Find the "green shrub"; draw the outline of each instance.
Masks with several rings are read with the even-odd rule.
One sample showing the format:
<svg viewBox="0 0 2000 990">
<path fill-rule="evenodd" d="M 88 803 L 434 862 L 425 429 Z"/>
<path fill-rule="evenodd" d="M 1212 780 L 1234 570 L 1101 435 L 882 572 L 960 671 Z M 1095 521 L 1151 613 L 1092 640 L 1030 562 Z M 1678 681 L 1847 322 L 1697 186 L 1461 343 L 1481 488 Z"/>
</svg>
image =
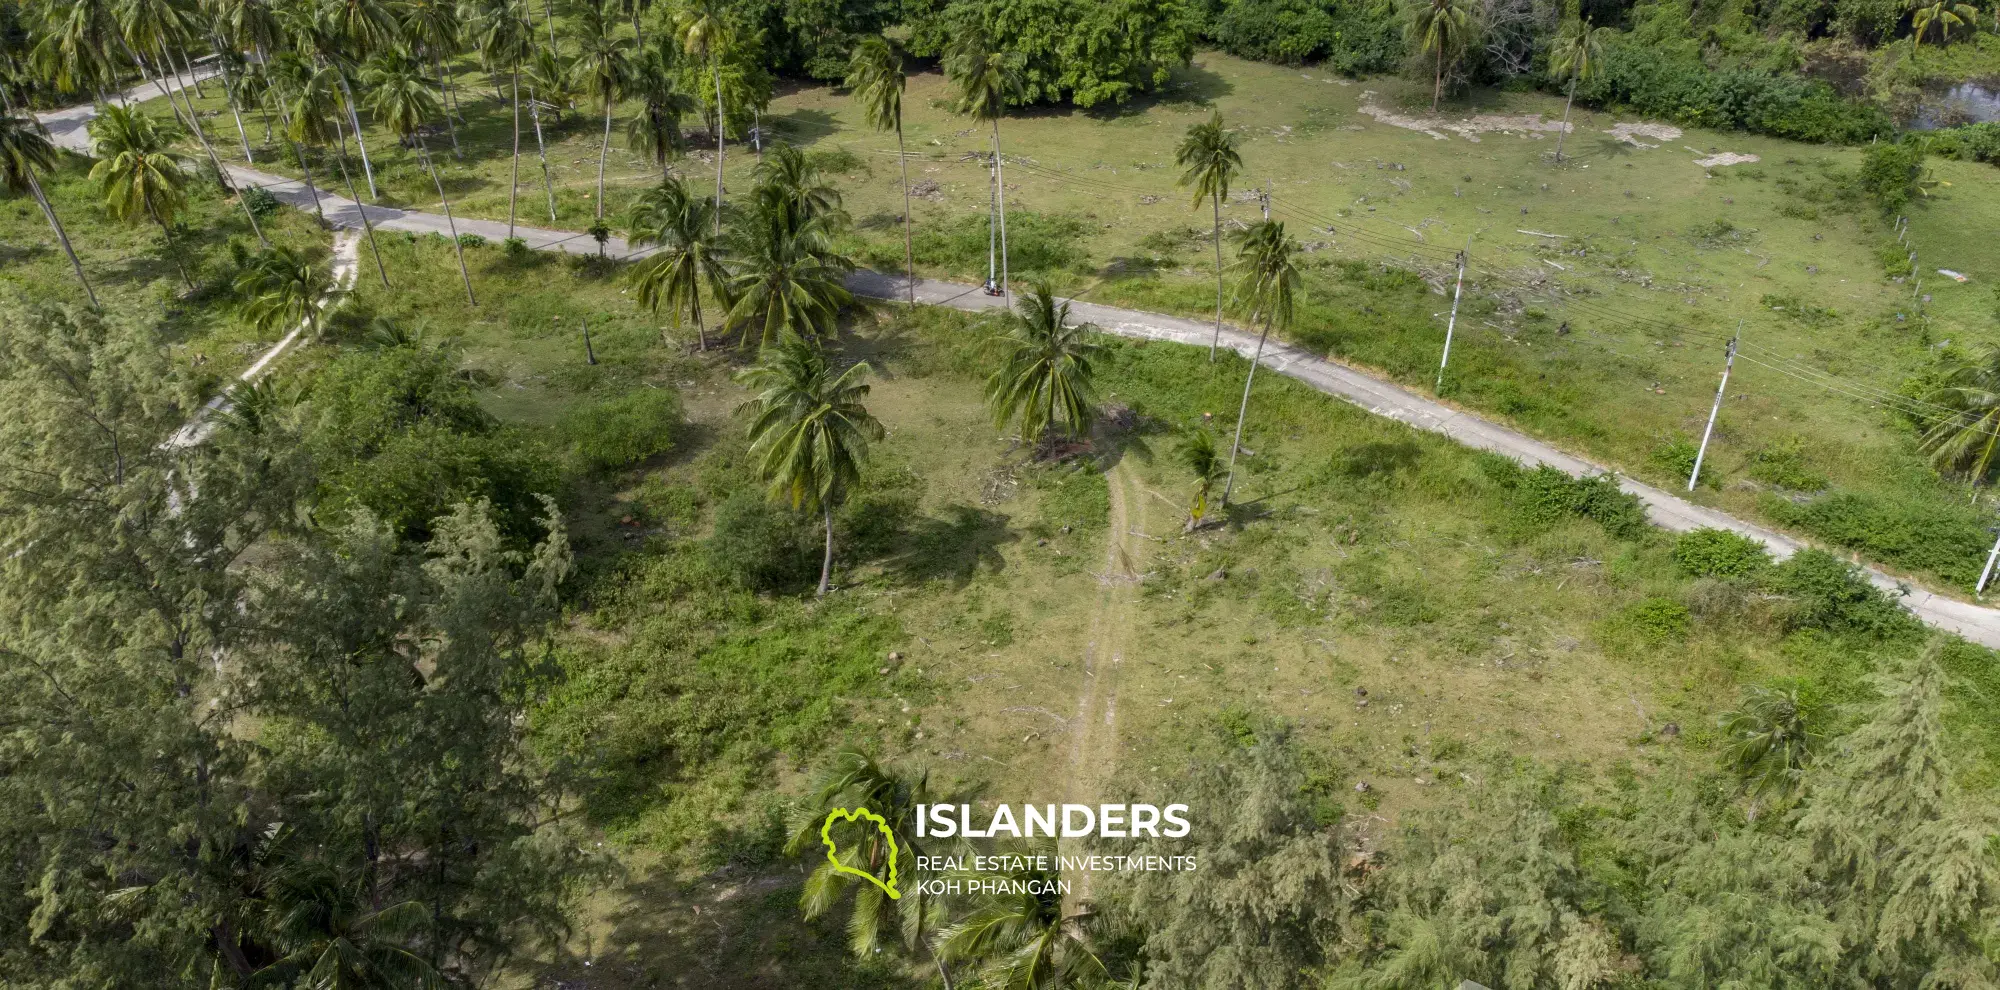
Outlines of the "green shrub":
<svg viewBox="0 0 2000 990">
<path fill-rule="evenodd" d="M 1767 445 L 1753 454 L 1750 462 L 1749 473 L 1752 478 L 1778 487 L 1795 491 L 1812 492 L 1824 489 L 1828 483 L 1825 476 L 1811 469 L 1807 462 L 1802 438 L 1794 436 Z"/>
<path fill-rule="evenodd" d="M 466 233 L 458 235 L 457 242 L 463 247 L 474 248 L 481 247 L 487 243 L 486 238 L 477 234 Z"/>
<path fill-rule="evenodd" d="M 1319 62 L 1323 69 L 1352 76 L 1388 71 L 1399 65 L 1404 53 L 1404 44 L 1393 7 L 1356 0 L 1231 0 L 1216 14 L 1209 27 L 1209 37 L 1223 49 L 1241 57 L 1288 64 Z"/>
<path fill-rule="evenodd" d="M 1918 193 L 1918 183 L 1923 174 L 1924 147 L 1919 141 L 1900 142 L 1882 141 L 1871 145 L 1864 150 L 1863 162 L 1857 176 L 1857 183 L 1863 193 L 1886 213 L 1893 213 L 1907 204 Z"/>
<path fill-rule="evenodd" d="M 1862 570 L 1823 550 L 1810 549 L 1801 551 L 1774 570 L 1770 586 L 1790 599 L 1784 620 L 1791 629 L 1808 628 L 1882 636 L 1904 633 L 1919 628 L 1915 619 L 1884 592 L 1873 586 Z"/>
<path fill-rule="evenodd" d="M 1906 278 L 1912 274 L 1913 266 L 1910 257 L 1910 249 L 1902 243 L 1894 240 L 1885 239 L 1877 246 L 1876 255 L 1885 277 L 1891 279 Z"/>
<path fill-rule="evenodd" d="M 1904 138 L 1919 141 L 1927 154 L 1944 159 L 1996 163 L 2000 163 L 2000 123 L 1985 122 L 1958 127 L 1941 129 Z"/>
<path fill-rule="evenodd" d="M 1679 600 L 1663 597 L 1650 597 L 1627 607 L 1623 613 L 1623 619 L 1640 637 L 1649 643 L 1656 645 L 1683 638 L 1688 632 L 1691 622 L 1689 608 Z"/>
<path fill-rule="evenodd" d="M 530 252 L 529 244 L 523 238 L 515 236 L 506 238 L 503 242 L 503 251 L 508 258 L 517 260 L 528 256 Z"/>
<path fill-rule="evenodd" d="M 249 212 L 261 219 L 269 216 L 277 211 L 282 205 L 274 195 L 260 186 L 249 186 L 242 189 L 240 194 L 242 202 Z"/>
<path fill-rule="evenodd" d="M 1699 446 L 1693 439 L 1683 435 L 1676 434 L 1657 438 L 1656 444 L 1649 453 L 1649 460 L 1676 479 L 1684 479 L 1692 474 L 1699 451 Z M 1705 479 L 1712 488 L 1716 485 L 1717 472 L 1708 471 Z"/>
<path fill-rule="evenodd" d="M 816 583 L 822 558 L 824 533 L 815 517 L 771 503 L 759 490 L 747 486 L 732 493 L 716 509 L 713 533 L 705 544 L 716 570 L 735 579 L 744 588 L 760 591 L 796 591 Z"/>
<path fill-rule="evenodd" d="M 1699 47 L 1690 40 L 1662 43 L 1634 31 L 1605 50 L 1602 75 L 1578 87 L 1579 102 L 1628 107 L 1640 113 L 1667 118 L 1683 125 L 1722 129 L 1735 128 L 1808 142 L 1854 144 L 1895 132 L 1893 121 L 1875 105 L 1844 99 L 1827 82 L 1749 67 L 1710 68 L 1702 59 Z"/>
<path fill-rule="evenodd" d="M 1989 541 L 1986 525 L 1991 517 L 1968 506 L 1917 497 L 1901 498 L 1853 492 L 1834 492 L 1801 505 L 1780 499 L 1770 499 L 1766 510 L 1781 523 L 1797 527 L 1829 543 L 1861 552 L 1871 559 L 1911 570 L 1930 572 L 1953 584 L 1968 588 L 1976 581 Z"/>
<path fill-rule="evenodd" d="M 1621 491 L 1615 476 L 1606 473 L 1576 479 L 1556 468 L 1545 465 L 1522 473 L 1515 486 L 1513 498 L 1517 513 L 1526 521 L 1539 526 L 1551 525 L 1567 517 L 1578 516 L 1595 520 L 1612 536 L 1622 539 L 1635 539 L 1646 531 L 1644 509 L 1636 497 Z"/>
<path fill-rule="evenodd" d="M 627 467 L 670 450 L 683 417 L 677 394 L 664 389 L 641 388 L 619 397 L 574 408 L 563 418 L 558 430 L 573 457 L 584 466 L 599 470 Z"/>
<path fill-rule="evenodd" d="M 1755 539 L 1725 529 L 1703 528 L 1682 534 L 1675 542 L 1673 556 L 1678 566 L 1689 575 L 1700 577 L 1745 577 L 1761 571 L 1770 564 L 1767 548 Z"/>
<path fill-rule="evenodd" d="M 1007 217 L 1010 274 L 1086 271 L 1088 267 L 1088 254 L 1082 241 L 1094 226 L 1079 217 L 1011 210 Z M 988 215 L 973 212 L 946 223 L 931 223 L 917 227 L 911 246 L 918 261 L 964 273 L 985 273 L 989 254 Z"/>
</svg>

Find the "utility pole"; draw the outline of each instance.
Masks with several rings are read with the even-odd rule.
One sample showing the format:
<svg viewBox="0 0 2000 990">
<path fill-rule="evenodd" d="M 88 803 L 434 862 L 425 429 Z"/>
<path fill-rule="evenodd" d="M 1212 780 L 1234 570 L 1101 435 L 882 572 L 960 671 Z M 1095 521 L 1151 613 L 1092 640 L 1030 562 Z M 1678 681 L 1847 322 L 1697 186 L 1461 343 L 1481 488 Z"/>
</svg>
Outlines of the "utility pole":
<svg viewBox="0 0 2000 990">
<path fill-rule="evenodd" d="M 1271 199 L 1268 182 L 1259 190 L 1259 198 L 1263 219 L 1269 221 L 1271 212 Z"/>
<path fill-rule="evenodd" d="M 587 364 L 594 366 L 598 363 L 595 357 L 589 333 L 587 315 L 581 321 L 583 343 L 586 351 Z"/>
<path fill-rule="evenodd" d="M 1449 357 L 1449 353 L 1455 326 L 1455 320 L 1462 294 L 1464 275 L 1468 260 L 1471 236 L 1468 236 L 1466 248 L 1457 254 L 1457 276 L 1452 305 L 1438 374 L 1434 392 L 1441 392 L 1442 384 Z"/>
<path fill-rule="evenodd" d="M 1995 565 L 1996 559 L 2000 559 L 2000 527 L 1995 527 L 1996 539 L 1995 543 L 1987 558 L 1983 569 L 1975 589 L 1975 597 L 1983 596 L 1983 590 L 1992 575 Z"/>
<path fill-rule="evenodd" d="M 997 294 L 997 185 L 998 181 L 997 172 L 998 157 L 996 154 L 989 162 L 989 276 L 984 287 L 986 294 L 991 295 Z"/>
<path fill-rule="evenodd" d="M 1739 326 L 1727 345 L 1725 367 L 1690 477 L 1686 489 L 1691 493 L 1695 489 L 1706 452 L 1725 392 L 1740 338 L 1743 323 L 1739 320 Z"/>
</svg>

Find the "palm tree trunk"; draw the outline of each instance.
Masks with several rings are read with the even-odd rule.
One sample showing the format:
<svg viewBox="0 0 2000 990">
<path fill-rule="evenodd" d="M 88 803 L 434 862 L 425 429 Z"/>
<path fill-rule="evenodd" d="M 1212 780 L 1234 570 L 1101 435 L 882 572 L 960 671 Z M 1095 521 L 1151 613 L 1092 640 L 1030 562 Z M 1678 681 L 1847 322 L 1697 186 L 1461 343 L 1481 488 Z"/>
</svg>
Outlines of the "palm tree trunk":
<svg viewBox="0 0 2000 990">
<path fill-rule="evenodd" d="M 323 206 L 301 145 L 289 137 L 291 128 L 288 111 L 284 110 L 282 99 L 280 101 L 280 122 L 287 134 L 287 142 L 291 144 L 301 168 L 305 182 L 314 201 L 316 214 L 322 225 L 326 222 Z M 357 206 L 361 201 L 356 197 Z"/>
<path fill-rule="evenodd" d="M 340 126 L 337 113 L 334 118 L 339 144 L 340 156 L 338 160 L 341 173 L 345 184 L 355 202 L 362 221 L 371 252 L 377 264 L 379 277 L 385 290 L 391 287 L 386 274 L 386 267 L 381 257 L 371 223 L 367 216 L 365 205 L 360 199 L 351 178 L 351 172 L 348 167 L 344 131 Z"/>
<path fill-rule="evenodd" d="M 1242 398 L 1229 462 L 1228 475 L 1221 503 L 1226 510 L 1233 487 L 1234 467 L 1240 447 L 1241 437 L 1247 414 L 1247 407 L 1255 374 L 1261 360 L 1261 354 L 1271 328 L 1271 320 L 1267 317 L 1248 373 Z"/>
<path fill-rule="evenodd" d="M 600 222 L 604 217 L 605 171 L 612 120 L 612 103 L 608 96 L 604 101 L 604 126 L 600 154 L 600 160 L 597 178 L 596 217 Z"/>
<path fill-rule="evenodd" d="M 447 124 L 453 151 L 454 158 L 462 160 L 463 156 L 456 134 L 456 128 L 453 113 L 456 109 L 455 102 L 451 95 L 451 88 L 449 80 L 445 78 L 445 87 L 447 98 L 451 103 L 444 114 Z M 435 51 L 430 52 L 434 70 L 442 79 L 444 76 L 442 63 Z"/>
<path fill-rule="evenodd" d="M 1432 114 L 1437 112 L 1441 96 L 1442 74 L 1442 64 L 1443 46 L 1441 41 L 1436 50 L 1436 70 Z"/>
<path fill-rule="evenodd" d="M 179 89 L 182 100 L 187 106 L 187 122 L 196 135 L 200 144 L 216 171 L 218 180 L 227 194 L 235 192 L 231 182 L 207 136 L 185 87 L 185 82 L 176 78 L 174 85 Z M 169 72 L 173 71 L 170 51 L 162 44 L 160 50 Z M 163 77 L 161 84 L 164 89 L 169 85 Z M 253 215 L 250 222 L 255 229 L 256 223 Z M 258 235 L 261 242 L 263 238 L 259 229 Z"/>
<path fill-rule="evenodd" d="M 448 222 L 448 227 L 461 272 L 462 280 L 467 291 L 469 304 L 476 308 L 477 303 L 463 255 L 463 245 L 458 236 L 453 215 L 438 172 L 428 156 L 427 145 L 418 133 L 419 153 L 426 169 L 431 174 Z"/>
<path fill-rule="evenodd" d="M 350 122 L 356 134 L 357 145 L 364 165 L 364 174 L 370 189 L 370 199 L 379 202 L 380 197 L 375 178 L 372 171 L 372 163 L 365 142 L 365 138 L 355 108 L 355 102 L 345 74 L 340 73 L 340 83 Z"/>
<path fill-rule="evenodd" d="M 1000 287 L 1002 291 L 1003 305 L 1011 306 L 1011 291 L 1009 283 L 1007 234 L 1004 191 L 1004 171 L 997 115 L 993 121 L 993 142 L 995 157 L 995 182 L 998 205 L 1001 279 Z"/>
<path fill-rule="evenodd" d="M 545 23 L 548 28 L 552 51 L 556 51 L 559 47 L 553 19 L 553 0 L 545 0 Z"/>
<path fill-rule="evenodd" d="M 511 74 L 512 98 L 512 136 L 510 182 L 508 236 L 510 241 L 515 235 L 520 143 L 520 102 L 519 65 L 517 61 Z"/>
<path fill-rule="evenodd" d="M 184 45 L 178 53 L 186 78 L 192 81 L 197 95 L 201 98 L 206 99 L 206 94 L 200 79 L 193 70 L 191 60 Z M 186 84 L 182 82 L 183 90 Z"/>
<path fill-rule="evenodd" d="M 823 504 L 822 509 L 826 535 L 822 569 L 816 595 L 822 597 L 829 591 L 831 558 L 833 550 L 833 523 L 830 504 Z"/>
<path fill-rule="evenodd" d="M 914 268 L 911 225 L 912 219 L 911 194 L 907 171 L 907 160 L 904 148 L 904 136 L 899 112 L 896 124 L 899 158 L 905 202 L 905 218 L 906 265 L 908 276 L 908 300 L 911 305 L 915 304 L 914 291 L 916 279 Z"/>
<path fill-rule="evenodd" d="M 37 178 L 31 170 L 27 176 L 30 190 L 58 238 L 67 256 L 80 283 L 86 292 L 93 310 L 101 308 L 93 289 L 87 278 L 65 230 L 42 189 Z"/>
<path fill-rule="evenodd" d="M 718 56 L 711 52 L 716 96 L 716 121 L 717 155 L 715 208 L 715 229 L 718 235 L 721 231 L 722 216 L 724 148 L 724 137 L 726 130 L 726 123 L 720 74 L 720 61 Z"/>
<path fill-rule="evenodd" d="M 705 326 L 702 315 L 700 299 L 700 289 L 698 279 L 693 289 L 691 301 L 691 315 L 697 331 L 699 350 L 706 352 Z"/>
<path fill-rule="evenodd" d="M 190 275 L 180 256 L 177 243 L 174 238 L 170 227 L 160 215 L 149 207 L 148 210 L 162 230 L 164 235 L 169 257 L 173 260 L 188 290 L 192 292 L 194 288 Z"/>
<path fill-rule="evenodd" d="M 1563 127 L 1559 130 L 1558 143 L 1555 154 L 1555 160 L 1559 165 L 1562 160 L 1562 152 L 1565 139 L 1569 129 L 1569 119 L 1574 98 L 1574 94 L 1577 83 L 1577 76 L 1573 74 L 1568 90 L 1563 118 Z"/>
<path fill-rule="evenodd" d="M 254 156 L 247 137 L 247 131 L 242 121 L 239 102 L 234 89 L 232 74 L 227 63 L 227 56 L 223 53 L 221 41 L 217 38 L 214 42 L 218 52 L 218 59 L 225 84 L 225 92 L 246 158 L 246 163 L 255 166 Z"/>
<path fill-rule="evenodd" d="M 557 222 L 556 199 L 553 190 L 552 179 L 546 156 L 543 132 L 539 118 L 539 110 L 538 101 L 534 90 L 531 85 L 529 95 L 530 114 L 536 139 L 539 162 L 544 181 L 551 224 Z"/>
<path fill-rule="evenodd" d="M 1219 345 L 1219 339 L 1222 328 L 1224 289 L 1222 260 L 1220 250 L 1220 225 L 1219 216 L 1220 192 L 1218 189 L 1212 196 L 1212 203 L 1214 223 L 1213 236 L 1216 282 L 1216 323 L 1209 356 L 1210 364 L 1214 363 Z"/>
<path fill-rule="evenodd" d="M 998 268 L 998 248 L 997 168 L 990 164 L 989 169 L 989 267 L 987 283 L 988 290 L 997 287 Z"/>
</svg>

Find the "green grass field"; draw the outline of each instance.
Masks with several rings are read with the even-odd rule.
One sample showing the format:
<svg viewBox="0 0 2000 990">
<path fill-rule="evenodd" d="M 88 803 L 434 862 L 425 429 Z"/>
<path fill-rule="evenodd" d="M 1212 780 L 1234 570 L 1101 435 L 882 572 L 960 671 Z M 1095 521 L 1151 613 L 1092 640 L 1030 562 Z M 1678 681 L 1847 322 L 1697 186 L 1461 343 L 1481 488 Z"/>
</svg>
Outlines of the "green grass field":
<svg viewBox="0 0 2000 990">
<path fill-rule="evenodd" d="M 1421 88 L 1392 78 L 1357 81 L 1204 53 L 1156 97 L 1104 111 L 1032 108 L 1003 121 L 1013 273 L 1102 301 L 1199 316 L 1214 311 L 1208 214 L 1174 185 L 1173 148 L 1188 125 L 1218 111 L 1238 134 L 1246 164 L 1223 218 L 1232 227 L 1258 216 L 1255 190 L 1269 188 L 1278 215 L 1309 250 L 1309 302 L 1291 336 L 1304 343 L 1427 389 L 1436 375 L 1456 251 L 1470 240 L 1472 268 L 1445 396 L 1657 484 L 1681 486 L 1709 409 L 1726 337 L 1741 327 L 1744 345 L 1697 500 L 1846 546 L 1935 586 L 1968 590 L 1983 558 L 1983 512 L 1967 507 L 1963 488 L 1940 482 L 1915 453 L 1911 428 L 1884 400 L 1942 353 L 1973 353 L 1992 342 L 2000 251 L 1980 234 L 2000 219 L 1989 166 L 1935 161 L 1933 186 L 1909 211 L 1927 303 L 1884 273 L 1880 249 L 1895 239 L 1890 220 L 1840 192 L 1860 153 L 1735 133 L 1609 134 L 1632 119 L 1578 108 L 1560 167 L 1553 133 L 1524 129 L 1524 115 L 1560 116 L 1561 103 L 1535 93 L 1474 92 L 1430 121 Z M 942 76 L 913 75 L 905 106 L 920 269 L 973 281 L 985 275 L 988 134 L 953 114 Z M 786 89 L 763 119 L 772 138 L 805 145 L 837 174 L 856 225 L 852 248 L 873 267 L 901 267 L 902 188 L 891 136 L 861 129 L 851 100 L 824 86 Z M 468 65 L 459 75 L 464 159 L 453 160 L 442 135 L 431 141 L 458 211 L 499 219 L 507 215 L 508 109 L 484 78 Z M 583 105 L 548 130 L 561 227 L 581 229 L 592 215 L 600 120 Z M 436 196 L 411 153 L 374 129 L 368 132 L 386 202 L 434 209 Z M 625 150 L 614 128 L 607 199 L 613 215 L 657 173 Z M 550 223 L 531 141 L 523 138 L 521 222 Z M 1806 512 L 1796 507 L 1820 489 L 1858 498 L 1852 513 Z M 731 191 L 748 188 L 753 151 L 731 144 L 726 168 Z M 676 162 L 697 189 L 712 180 L 712 150 Z M 237 145 L 227 113 L 209 118 L 219 150 Z M 1704 168 L 1696 161 L 1718 152 L 1759 156 L 1756 162 Z M 285 170 L 278 146 L 259 147 L 259 165 Z M 1969 275 L 1964 285 L 1935 273 L 1939 267 Z M 1384 264 L 1419 277 L 1383 276 Z"/>
</svg>

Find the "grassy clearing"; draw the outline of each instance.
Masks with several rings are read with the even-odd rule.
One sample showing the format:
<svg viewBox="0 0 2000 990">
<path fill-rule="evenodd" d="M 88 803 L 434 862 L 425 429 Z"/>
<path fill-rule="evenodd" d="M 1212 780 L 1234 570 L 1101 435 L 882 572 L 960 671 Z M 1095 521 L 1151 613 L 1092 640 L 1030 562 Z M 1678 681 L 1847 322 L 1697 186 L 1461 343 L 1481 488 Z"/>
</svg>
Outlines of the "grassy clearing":
<svg viewBox="0 0 2000 990">
<path fill-rule="evenodd" d="M 42 183 L 105 309 L 113 318 L 153 326 L 177 360 L 192 370 L 198 384 L 208 391 L 236 375 L 277 339 L 237 317 L 226 304 L 235 267 L 231 245 L 254 251 L 258 244 L 239 206 L 210 186 L 190 185 L 189 206 L 177 225 L 175 240 L 197 286 L 191 294 L 182 283 L 157 225 L 129 225 L 112 218 L 104 208 L 95 183 L 88 180 L 89 162 L 65 155 L 61 168 Z M 86 298 L 55 235 L 31 196 L 0 200 L 0 293 L 10 304 L 63 303 L 84 305 Z M 259 220 L 272 243 L 307 248 L 325 258 L 331 239 L 306 216 L 282 208 Z"/>
<path fill-rule="evenodd" d="M 1255 218 L 1254 188 L 1265 187 L 1320 266 L 1295 335 L 1302 342 L 1417 385 L 1430 384 L 1442 339 L 1451 254 L 1471 237 L 1474 266 L 1446 396 L 1661 485 L 1683 482 L 1720 367 L 1721 339 L 1741 324 L 1746 345 L 1697 500 L 1852 547 L 1934 584 L 1964 588 L 1977 573 L 1983 541 L 1957 538 L 1983 522 L 1914 455 L 1909 424 L 1872 402 L 1949 350 L 1968 352 L 1991 343 L 2000 255 L 1979 233 L 2000 220 L 1989 166 L 1935 161 L 1936 186 L 1910 212 L 1928 302 L 1920 319 L 1909 284 L 1890 280 L 1879 255 L 1894 235 L 1885 219 L 1840 192 L 1859 152 L 1702 130 L 1626 142 L 1607 133 L 1621 117 L 1579 111 L 1562 168 L 1552 164 L 1553 134 L 1517 130 L 1433 136 L 1362 113 L 1363 104 L 1415 121 L 1420 94 L 1398 79 L 1352 80 L 1205 53 L 1158 97 L 1113 110 L 1032 109 L 1005 120 L 1013 272 L 1109 302 L 1200 316 L 1213 311 L 1207 214 L 1173 185 L 1172 148 L 1188 124 L 1219 110 L 1239 133 L 1247 165 L 1224 222 Z M 921 267 L 932 274 L 972 280 L 985 277 L 985 167 L 966 157 L 986 148 L 986 136 L 952 114 L 940 75 L 914 75 L 906 104 Z M 900 268 L 902 195 L 890 138 L 861 129 L 851 100 L 822 86 L 784 92 L 764 119 L 771 134 L 811 147 L 838 176 L 857 226 L 853 248 L 869 265 Z M 506 216 L 507 107 L 470 65 L 461 79 L 463 161 L 434 145 L 457 207 L 470 215 Z M 592 215 L 598 129 L 587 111 L 551 130 L 560 227 L 582 228 Z M 369 132 L 387 200 L 422 208 L 436 199 L 413 159 L 385 133 Z M 1541 94 L 1482 92 L 1466 97 L 1443 118 L 1558 112 L 1560 103 Z M 1826 488 L 1866 500 L 1871 511 L 1827 526 L 1786 507 Z M 614 212 L 656 174 L 613 140 L 609 202 Z M 1916 547 L 1864 519 L 1949 516 L 1949 525 Z M 548 223 L 533 155 L 523 158 L 522 222 Z M 751 149 L 730 148 L 729 187 L 746 188 Z M 1755 154 L 1759 163 L 1704 168 L 1694 160 L 1718 151 Z M 700 184 L 713 161 L 701 151 L 678 164 Z M 1393 265 L 1418 279 L 1344 265 Z M 1964 285 L 1934 274 L 1942 266 L 1971 275 Z M 266 166 L 281 157 L 269 146 L 257 153 Z"/>
<path fill-rule="evenodd" d="M 625 880 L 596 894 L 569 951 L 519 974 L 611 986 L 911 986 L 927 975 L 883 958 L 856 967 L 844 954 L 840 914 L 812 926 L 797 922 L 798 866 L 780 856 L 784 810 L 808 770 L 838 747 L 861 747 L 899 765 L 926 765 L 939 787 L 983 801 L 1058 801 L 1075 794 L 1080 704 L 1092 679 L 1116 675 L 1115 698 L 1090 703 L 1093 742 L 1119 787 L 1159 787 L 1214 743 L 1274 718 L 1293 724 L 1311 752 L 1326 811 L 1376 840 L 1407 810 L 1455 800 L 1462 778 L 1497 758 L 1566 765 L 1588 782 L 1654 764 L 1713 760 L 1717 719 L 1744 686 L 1794 678 L 1828 701 L 1854 700 L 1878 655 L 1912 648 L 1909 639 L 1793 626 L 1783 603 L 1740 583 L 1688 576 L 1665 535 L 1554 511 L 1508 465 L 1351 408 L 1275 375 L 1260 381 L 1236 504 L 1228 526 L 1181 534 L 1192 482 L 1174 462 L 1175 428 L 1229 419 L 1245 364 L 1208 365 L 1199 349 L 1116 341 L 1099 379 L 1108 403 L 1130 410 L 1083 465 L 1031 466 L 978 401 L 977 327 L 959 313 L 886 311 L 860 323 L 838 348 L 878 370 L 869 407 L 889 426 L 865 487 L 843 511 L 836 595 L 811 601 L 817 533 L 765 505 L 743 464 L 736 351 L 691 356 L 623 301 L 612 267 L 584 259 L 510 260 L 493 247 L 470 253 L 482 307 L 463 308 L 448 244 L 399 238 L 389 245 L 396 292 L 363 286 L 343 333 L 361 316 L 386 315 L 456 341 L 496 415 L 555 438 L 576 408 L 655 388 L 676 391 L 688 416 L 669 453 L 628 470 L 582 476 L 570 502 L 586 573 L 560 653 L 570 676 L 535 714 L 539 747 L 585 777 L 582 810 L 630 867 Z M 1959 648 L 1952 728 L 1974 786 L 1990 787 L 2000 767 L 2000 738 L 1990 729 L 1991 654 Z M 600 365 L 588 366 L 570 320 L 588 314 Z"/>
</svg>

